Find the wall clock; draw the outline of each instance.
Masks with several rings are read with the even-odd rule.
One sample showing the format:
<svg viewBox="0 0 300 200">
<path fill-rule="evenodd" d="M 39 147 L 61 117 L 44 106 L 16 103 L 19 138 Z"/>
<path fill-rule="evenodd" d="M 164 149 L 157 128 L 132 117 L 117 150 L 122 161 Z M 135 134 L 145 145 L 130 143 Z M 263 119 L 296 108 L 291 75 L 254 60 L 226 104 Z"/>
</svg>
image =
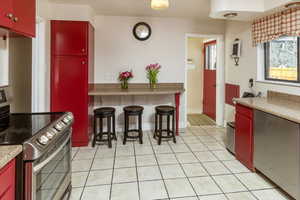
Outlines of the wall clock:
<svg viewBox="0 0 300 200">
<path fill-rule="evenodd" d="M 150 38 L 150 37 L 152 33 L 152 31 L 150 25 L 144 22 L 140 22 L 138 23 L 134 26 L 133 31 L 134 36 L 137 40 L 144 41 Z"/>
</svg>

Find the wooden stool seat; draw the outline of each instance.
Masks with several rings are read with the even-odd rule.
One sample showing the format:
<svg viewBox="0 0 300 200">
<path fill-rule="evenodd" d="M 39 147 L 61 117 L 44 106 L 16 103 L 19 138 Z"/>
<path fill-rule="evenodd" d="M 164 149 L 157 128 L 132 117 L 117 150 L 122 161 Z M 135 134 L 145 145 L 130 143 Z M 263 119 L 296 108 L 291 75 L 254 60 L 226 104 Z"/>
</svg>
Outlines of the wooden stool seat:
<svg viewBox="0 0 300 200">
<path fill-rule="evenodd" d="M 92 146 L 94 147 L 97 141 L 98 142 L 108 141 L 108 145 L 110 149 L 112 146 L 112 141 L 110 140 L 114 139 L 117 140 L 115 128 L 115 108 L 109 107 L 103 107 L 94 110 L 94 136 Z M 103 119 L 107 119 L 107 132 L 103 132 Z M 99 129 L 100 129 L 99 133 L 97 132 L 98 122 L 97 124 L 97 119 L 99 119 Z M 107 135 L 107 139 L 103 139 L 104 134 L 105 135 Z"/>
<path fill-rule="evenodd" d="M 162 139 L 167 139 L 172 138 L 174 143 L 176 143 L 175 128 L 175 114 L 176 108 L 172 106 L 162 105 L 163 106 L 159 106 L 155 107 L 155 112 L 156 110 L 155 117 L 155 127 L 154 138 L 158 137 L 158 145 L 162 145 L 161 144 Z M 167 128 L 165 129 L 163 129 L 163 116 L 166 116 L 167 118 Z M 172 116 L 172 129 L 170 129 L 170 124 L 171 118 Z M 163 135 L 163 133 L 168 133 L 165 135 Z"/>
<path fill-rule="evenodd" d="M 144 108 L 141 106 L 137 106 L 133 105 L 135 106 L 128 106 L 123 108 L 124 112 L 125 125 L 124 130 L 124 135 L 123 144 L 125 145 L 127 141 L 127 138 L 132 139 L 139 139 L 140 144 L 144 143 L 143 142 L 142 120 L 142 116 Z M 138 129 L 129 129 L 129 117 L 131 116 L 137 116 L 138 118 Z M 138 133 L 138 135 L 132 136 L 127 133 L 136 132 Z"/>
</svg>

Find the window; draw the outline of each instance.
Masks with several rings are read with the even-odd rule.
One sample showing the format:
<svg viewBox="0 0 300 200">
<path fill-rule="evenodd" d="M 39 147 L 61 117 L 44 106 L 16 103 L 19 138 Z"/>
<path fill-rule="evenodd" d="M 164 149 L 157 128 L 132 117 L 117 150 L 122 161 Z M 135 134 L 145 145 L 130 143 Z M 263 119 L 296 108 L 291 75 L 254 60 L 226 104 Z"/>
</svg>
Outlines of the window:
<svg viewBox="0 0 300 200">
<path fill-rule="evenodd" d="M 300 41 L 298 37 L 283 37 L 264 44 L 265 60 L 265 80 L 270 80 L 290 82 L 295 82 L 300 83 L 299 70 L 299 41 Z"/>
<path fill-rule="evenodd" d="M 211 41 L 213 42 L 206 43 L 204 44 L 205 48 L 205 69 L 210 70 L 214 70 L 216 69 L 217 55 L 217 48 L 216 41 Z"/>
</svg>

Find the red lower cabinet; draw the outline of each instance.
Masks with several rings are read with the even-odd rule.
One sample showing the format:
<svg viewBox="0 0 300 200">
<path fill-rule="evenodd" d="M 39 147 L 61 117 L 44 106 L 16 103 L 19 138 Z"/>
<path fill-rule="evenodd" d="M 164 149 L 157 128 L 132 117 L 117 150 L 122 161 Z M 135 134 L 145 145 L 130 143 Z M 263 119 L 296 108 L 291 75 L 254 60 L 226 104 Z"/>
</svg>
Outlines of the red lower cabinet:
<svg viewBox="0 0 300 200">
<path fill-rule="evenodd" d="M 3 200 L 14 200 L 15 198 L 15 159 L 13 160 L 1 169 L 0 170 L 0 199 Z"/>
<path fill-rule="evenodd" d="M 236 114 L 235 119 L 236 123 L 235 138 L 235 146 L 236 158 L 243 164 L 248 168 L 253 171 L 254 170 L 253 163 L 253 110 L 250 108 L 237 104 L 236 107 Z"/>
</svg>

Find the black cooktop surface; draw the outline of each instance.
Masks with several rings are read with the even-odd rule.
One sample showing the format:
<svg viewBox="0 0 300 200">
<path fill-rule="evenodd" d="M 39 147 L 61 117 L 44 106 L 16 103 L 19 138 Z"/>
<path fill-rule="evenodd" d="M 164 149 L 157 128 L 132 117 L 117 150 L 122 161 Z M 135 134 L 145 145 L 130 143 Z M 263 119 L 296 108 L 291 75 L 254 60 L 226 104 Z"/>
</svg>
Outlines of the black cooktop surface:
<svg viewBox="0 0 300 200">
<path fill-rule="evenodd" d="M 1 122 L 0 131 L 0 145 L 11 145 L 22 144 L 45 127 L 46 127 L 63 115 L 65 113 L 32 113 L 30 114 L 10 114 L 8 123 L 2 124 Z"/>
</svg>

